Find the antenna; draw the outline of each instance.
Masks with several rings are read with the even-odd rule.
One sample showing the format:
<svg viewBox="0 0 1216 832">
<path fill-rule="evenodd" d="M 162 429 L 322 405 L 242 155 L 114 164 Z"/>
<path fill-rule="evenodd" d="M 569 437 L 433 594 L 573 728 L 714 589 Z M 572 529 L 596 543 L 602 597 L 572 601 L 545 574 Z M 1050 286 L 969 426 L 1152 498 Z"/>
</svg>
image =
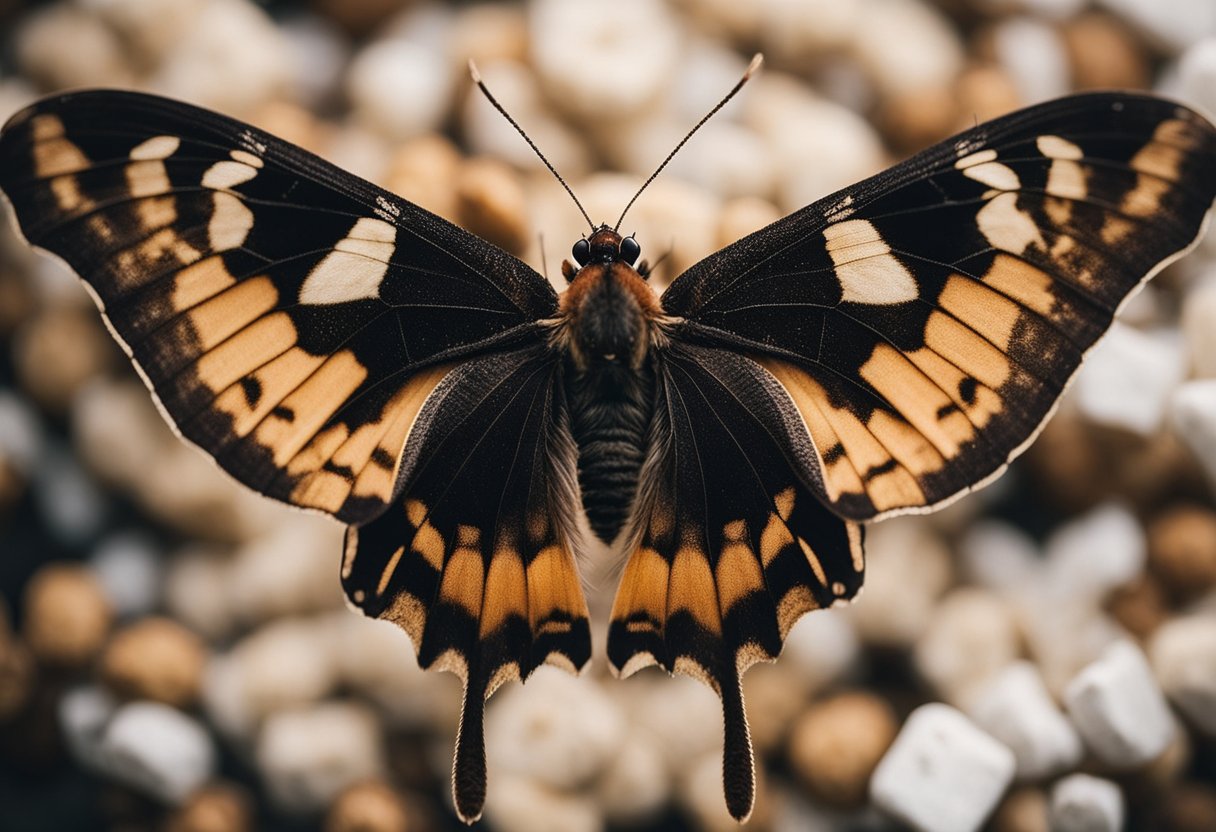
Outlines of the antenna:
<svg viewBox="0 0 1216 832">
<path fill-rule="evenodd" d="M 488 100 L 521 136 L 571 197 L 594 233 L 597 228 L 568 184 L 517 122 L 495 98 L 484 83 L 474 61 L 470 58 L 468 65 L 472 79 Z"/>
<path fill-rule="evenodd" d="M 618 229 L 626 214 L 643 191 L 647 188 L 678 152 L 699 129 L 731 100 L 763 63 L 763 57 L 762 53 L 755 53 L 748 67 L 741 78 L 729 92 L 690 130 L 642 185 L 628 203 L 613 228 L 614 232 Z"/>
</svg>

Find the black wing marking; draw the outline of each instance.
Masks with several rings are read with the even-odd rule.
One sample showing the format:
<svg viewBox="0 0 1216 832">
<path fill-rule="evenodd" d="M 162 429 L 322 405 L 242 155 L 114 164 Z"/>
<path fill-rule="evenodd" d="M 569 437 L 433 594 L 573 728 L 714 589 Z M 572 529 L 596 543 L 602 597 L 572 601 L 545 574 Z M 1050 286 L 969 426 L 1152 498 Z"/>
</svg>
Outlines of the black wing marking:
<svg viewBox="0 0 1216 832">
<path fill-rule="evenodd" d="M 821 473 L 814 484 L 820 497 L 846 518 L 863 519 L 937 506 L 993 477 L 1033 438 L 1084 357 L 1132 291 L 1195 242 L 1216 194 L 1216 129 L 1194 112 L 1171 102 L 1138 94 L 1087 94 L 1029 108 L 964 132 L 867 181 L 820 201 L 703 260 L 675 281 L 661 299 L 666 313 L 684 321 L 673 328 L 675 335 L 759 355 L 799 409 L 817 451 Z"/>
<path fill-rule="evenodd" d="M 480 814 L 486 789 L 482 723 L 484 700 L 504 681 L 526 678 L 538 665 L 548 662 L 578 673 L 590 658 L 588 615 L 575 563 L 577 496 L 577 454 L 571 435 L 557 356 L 542 347 L 470 359 L 448 373 L 420 412 L 404 452 L 404 498 L 365 526 L 349 529 L 342 573 L 346 594 L 365 614 L 396 622 L 412 637 L 421 666 L 454 671 L 465 681 L 465 696 L 453 774 L 456 810 L 470 823 Z"/>
<path fill-rule="evenodd" d="M 724 782 L 728 809 L 741 821 L 751 812 L 754 791 L 752 752 L 742 701 L 741 676 L 752 663 L 776 658 L 790 628 L 802 614 L 854 596 L 863 576 L 862 527 L 835 517 L 814 495 L 809 483 L 816 466 L 814 451 L 792 404 L 777 382 L 752 360 L 730 352 L 677 343 L 656 358 L 657 400 L 649 450 L 628 535 L 630 553 L 612 610 L 608 647 L 610 663 L 619 674 L 628 675 L 650 664 L 700 678 L 722 697 L 725 726 Z"/>
<path fill-rule="evenodd" d="M 278 500 L 325 511 L 347 522 L 365 522 L 383 510 L 394 494 L 399 456 L 416 414 L 443 374 L 435 368 L 471 354 L 542 338 L 537 321 L 553 314 L 557 299 L 549 284 L 521 261 L 429 213 L 256 128 L 185 104 L 142 94 L 102 91 L 66 94 L 41 101 L 12 117 L 0 138 L 0 182 L 29 241 L 63 258 L 80 274 L 176 428 L 243 483 Z"/>
</svg>

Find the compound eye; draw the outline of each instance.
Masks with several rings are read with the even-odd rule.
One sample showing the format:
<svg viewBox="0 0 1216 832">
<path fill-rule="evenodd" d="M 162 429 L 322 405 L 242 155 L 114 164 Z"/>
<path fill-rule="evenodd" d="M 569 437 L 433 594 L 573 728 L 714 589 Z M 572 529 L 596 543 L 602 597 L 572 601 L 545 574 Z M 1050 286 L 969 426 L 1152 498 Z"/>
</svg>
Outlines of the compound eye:
<svg viewBox="0 0 1216 832">
<path fill-rule="evenodd" d="M 620 256 L 622 260 L 631 265 L 634 263 L 640 254 L 641 249 L 639 243 L 632 237 L 625 237 L 620 244 Z"/>
<path fill-rule="evenodd" d="M 589 262 L 591 247 L 589 241 L 585 239 L 581 239 L 572 246 L 572 255 L 576 262 L 581 266 L 585 266 Z"/>
</svg>

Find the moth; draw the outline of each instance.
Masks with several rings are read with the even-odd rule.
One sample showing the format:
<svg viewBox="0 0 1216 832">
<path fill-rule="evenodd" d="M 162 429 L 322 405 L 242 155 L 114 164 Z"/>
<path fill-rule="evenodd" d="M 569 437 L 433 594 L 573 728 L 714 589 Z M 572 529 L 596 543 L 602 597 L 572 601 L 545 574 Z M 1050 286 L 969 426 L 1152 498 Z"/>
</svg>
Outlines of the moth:
<svg viewBox="0 0 1216 832">
<path fill-rule="evenodd" d="M 591 660 L 590 622 L 579 575 L 581 510 L 595 538 L 614 543 L 624 562 L 609 624 L 608 661 L 621 677 L 650 665 L 699 678 L 721 695 L 724 717 L 724 790 L 729 811 L 742 821 L 752 809 L 755 773 L 740 681 L 753 662 L 775 660 L 791 627 L 805 613 L 851 599 L 863 585 L 863 522 L 936 509 L 993 479 L 1037 434 L 1085 356 L 1133 290 L 1196 242 L 1216 193 L 1216 128 L 1188 108 L 1144 94 L 1099 92 L 1050 101 L 977 126 L 736 242 L 689 268 L 659 297 L 648 284 L 638 241 L 602 224 L 574 245 L 563 294 L 522 261 L 417 206 L 251 126 L 183 103 L 131 92 L 87 91 L 48 97 L 12 117 L 0 136 L 0 181 L 27 241 L 64 259 L 82 278 L 172 426 L 238 481 L 274 499 L 331 515 L 348 525 L 340 576 L 347 598 L 366 614 L 398 623 L 411 637 L 421 666 L 451 670 L 464 681 L 464 699 L 453 772 L 455 808 L 468 823 L 480 816 L 485 794 L 483 703 L 497 687 L 549 663 L 577 673 Z"/>
</svg>

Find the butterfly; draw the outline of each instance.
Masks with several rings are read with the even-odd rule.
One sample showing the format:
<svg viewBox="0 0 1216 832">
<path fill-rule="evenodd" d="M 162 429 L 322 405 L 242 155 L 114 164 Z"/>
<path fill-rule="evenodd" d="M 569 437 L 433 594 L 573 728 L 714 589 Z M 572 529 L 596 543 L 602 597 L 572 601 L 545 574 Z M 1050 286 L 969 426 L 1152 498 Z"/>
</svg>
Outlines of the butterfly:
<svg viewBox="0 0 1216 832">
<path fill-rule="evenodd" d="M 723 789 L 732 815 L 746 819 L 754 799 L 754 771 L 740 679 L 754 662 L 775 660 L 791 627 L 805 613 L 851 599 L 863 585 L 863 522 L 940 507 L 996 477 L 1036 435 L 1084 358 L 1132 291 L 1196 242 L 1216 193 L 1216 128 L 1183 106 L 1144 94 L 1099 92 L 1055 100 L 977 126 L 875 176 L 791 214 L 695 264 L 657 296 L 635 240 L 604 224 L 574 245 L 562 295 L 528 265 L 480 238 L 293 145 L 230 118 L 170 100 L 131 92 L 87 91 L 46 98 L 12 117 L 0 136 L 0 181 L 28 242 L 62 257 L 83 279 L 172 426 L 238 481 L 274 499 L 331 515 L 348 525 L 340 577 L 346 596 L 365 614 L 397 623 L 410 635 L 422 666 L 453 671 L 464 681 L 464 699 L 453 772 L 455 809 L 471 823 L 486 797 L 483 703 L 498 686 L 549 663 L 578 673 L 592 657 L 589 619 L 579 574 L 581 511 L 595 537 L 615 544 L 625 560 L 609 622 L 608 660 L 621 677 L 652 664 L 701 679 L 720 695 L 724 713 Z"/>
</svg>

